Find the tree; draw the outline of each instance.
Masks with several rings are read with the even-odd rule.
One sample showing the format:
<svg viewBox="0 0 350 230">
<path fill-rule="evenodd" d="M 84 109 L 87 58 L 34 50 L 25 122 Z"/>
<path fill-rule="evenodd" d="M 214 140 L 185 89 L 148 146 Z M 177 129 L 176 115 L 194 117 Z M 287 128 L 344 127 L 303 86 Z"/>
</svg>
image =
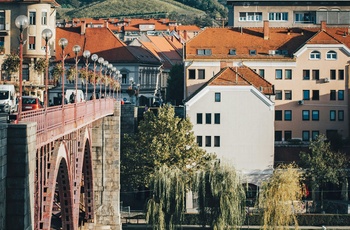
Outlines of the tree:
<svg viewBox="0 0 350 230">
<path fill-rule="evenodd" d="M 203 166 L 208 161 L 216 157 L 214 154 L 209 154 L 197 146 L 194 134 L 192 130 L 192 125 L 189 119 L 182 119 L 175 116 L 175 112 L 173 106 L 166 105 L 158 108 L 157 117 L 153 111 L 145 111 L 138 127 L 138 132 L 133 135 L 126 135 L 123 139 L 121 160 L 122 162 L 121 173 L 122 183 L 125 188 L 131 185 L 134 189 L 145 186 L 147 187 L 154 171 L 165 165 L 169 167 L 175 166 L 184 171 L 193 171 Z"/>
<path fill-rule="evenodd" d="M 11 75 L 12 74 L 18 72 L 20 63 L 20 59 L 18 55 L 16 54 L 8 54 L 4 60 L 2 64 L 2 70 L 4 70 L 10 77 Z"/>
<path fill-rule="evenodd" d="M 210 224 L 212 229 L 216 230 L 227 229 L 228 225 L 232 229 L 236 229 L 244 223 L 245 211 L 245 191 L 241 181 L 234 168 L 226 165 L 222 165 L 217 161 L 212 161 L 215 162 L 206 168 L 197 172 L 193 185 L 193 191 L 198 193 L 199 216 L 203 226 L 208 223 Z"/>
<path fill-rule="evenodd" d="M 288 165 L 281 165 L 276 169 L 274 170 L 273 174 L 269 180 L 263 184 L 259 197 L 259 208 L 262 208 L 263 212 L 263 230 L 272 229 L 290 229 L 290 225 L 294 223 L 294 224 L 297 229 L 298 225 L 293 206 L 294 201 L 300 202 L 303 195 L 303 187 L 301 181 L 303 177 L 302 171 L 297 168 L 295 164 L 290 164 Z"/>
<path fill-rule="evenodd" d="M 184 98 L 184 68 L 183 64 L 178 64 L 173 66 L 170 72 L 169 77 L 167 83 L 167 97 L 169 101 L 173 102 L 174 105 L 181 105 Z"/>
<path fill-rule="evenodd" d="M 333 183 L 338 185 L 342 180 L 346 178 L 346 173 L 344 169 L 348 168 L 347 167 L 347 160 L 346 155 L 339 152 L 332 152 L 330 146 L 330 142 L 328 142 L 325 135 L 319 135 L 317 139 L 311 142 L 309 148 L 311 152 L 300 152 L 300 158 L 301 160 L 300 164 L 306 171 L 306 176 L 311 180 L 311 184 L 313 193 L 321 187 L 321 199 L 323 202 L 323 186 L 327 183 Z M 316 199 L 315 195 L 313 195 L 313 199 Z"/>
</svg>

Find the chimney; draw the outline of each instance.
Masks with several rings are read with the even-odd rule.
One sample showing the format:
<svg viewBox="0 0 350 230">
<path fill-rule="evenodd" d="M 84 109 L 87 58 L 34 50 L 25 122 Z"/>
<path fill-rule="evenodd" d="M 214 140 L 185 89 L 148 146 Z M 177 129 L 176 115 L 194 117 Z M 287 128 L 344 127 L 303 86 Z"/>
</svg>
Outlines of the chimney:
<svg viewBox="0 0 350 230">
<path fill-rule="evenodd" d="M 81 35 L 84 35 L 86 30 L 86 21 L 81 21 Z"/>
<path fill-rule="evenodd" d="M 107 20 L 104 22 L 104 26 L 107 28 L 108 28 L 108 24 L 109 24 Z"/>
<path fill-rule="evenodd" d="M 183 32 L 183 36 L 186 41 L 188 39 L 187 30 L 184 30 Z"/>
<path fill-rule="evenodd" d="M 269 38 L 269 20 L 268 22 L 267 20 L 263 22 L 263 26 L 264 40 L 268 40 Z"/>
<path fill-rule="evenodd" d="M 326 31 L 326 21 L 321 21 L 321 30 Z"/>
</svg>

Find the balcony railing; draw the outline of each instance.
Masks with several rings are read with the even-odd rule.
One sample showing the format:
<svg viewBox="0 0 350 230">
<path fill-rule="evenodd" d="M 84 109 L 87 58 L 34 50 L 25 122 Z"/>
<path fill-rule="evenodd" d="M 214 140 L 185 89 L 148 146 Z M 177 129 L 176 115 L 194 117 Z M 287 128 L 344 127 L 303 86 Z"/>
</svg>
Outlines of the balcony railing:
<svg viewBox="0 0 350 230">
<path fill-rule="evenodd" d="M 70 104 L 49 107 L 45 111 L 45 109 L 34 110 L 22 112 L 21 117 L 23 122 L 37 122 L 37 148 L 38 148 L 54 140 L 58 139 L 103 117 L 114 114 L 114 104 L 116 101 L 111 98 L 105 98 L 103 99 L 91 100 L 89 101 Z"/>
</svg>

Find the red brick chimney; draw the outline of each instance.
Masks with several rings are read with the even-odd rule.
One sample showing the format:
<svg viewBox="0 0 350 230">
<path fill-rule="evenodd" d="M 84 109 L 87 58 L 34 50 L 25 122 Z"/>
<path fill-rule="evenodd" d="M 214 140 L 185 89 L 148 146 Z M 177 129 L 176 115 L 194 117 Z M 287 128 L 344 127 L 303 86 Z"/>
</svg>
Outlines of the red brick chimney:
<svg viewBox="0 0 350 230">
<path fill-rule="evenodd" d="M 264 40 L 268 40 L 269 38 L 269 21 L 265 20 L 263 23 L 263 30 L 264 36 Z"/>
<path fill-rule="evenodd" d="M 81 35 L 84 35 L 86 30 L 86 21 L 81 21 Z"/>
<path fill-rule="evenodd" d="M 327 21 L 321 21 L 321 30 L 326 31 L 326 26 L 327 28 L 326 22 Z"/>
</svg>

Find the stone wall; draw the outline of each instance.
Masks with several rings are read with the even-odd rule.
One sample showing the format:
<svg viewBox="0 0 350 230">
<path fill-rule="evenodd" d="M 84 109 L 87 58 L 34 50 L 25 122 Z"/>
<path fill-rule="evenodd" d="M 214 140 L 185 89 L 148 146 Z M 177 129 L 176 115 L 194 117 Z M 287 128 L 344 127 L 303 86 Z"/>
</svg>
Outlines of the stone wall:
<svg viewBox="0 0 350 230">
<path fill-rule="evenodd" d="M 7 166 L 7 125 L 5 124 L 1 124 L 0 127 L 0 229 L 6 229 L 6 186 Z"/>
</svg>

